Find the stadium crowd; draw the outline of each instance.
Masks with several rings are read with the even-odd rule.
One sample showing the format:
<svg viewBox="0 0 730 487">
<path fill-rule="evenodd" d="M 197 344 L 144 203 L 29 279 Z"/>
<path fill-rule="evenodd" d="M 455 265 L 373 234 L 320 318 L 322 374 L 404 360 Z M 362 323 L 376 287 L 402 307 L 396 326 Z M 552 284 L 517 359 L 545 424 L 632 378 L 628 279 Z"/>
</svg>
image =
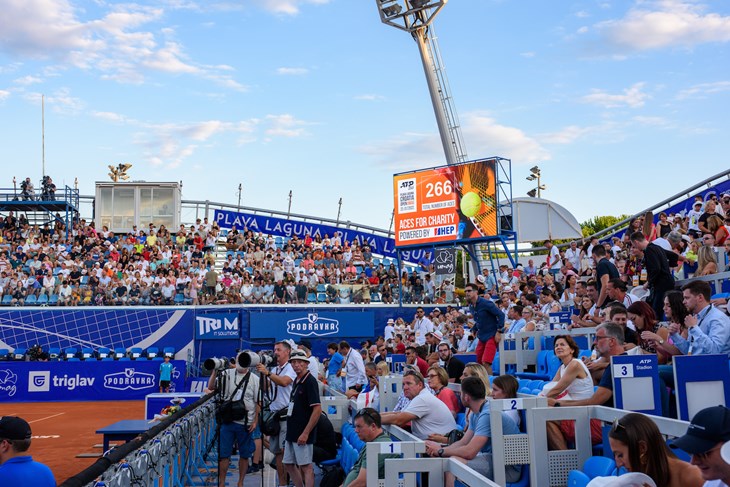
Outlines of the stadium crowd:
<svg viewBox="0 0 730 487">
<path fill-rule="evenodd" d="M 0 297 L 3 305 L 46 304 L 64 306 L 93 305 L 138 305 L 213 304 L 392 303 L 401 300 L 405 303 L 455 303 L 459 299 L 453 281 L 446 279 L 438 283 L 428 256 L 410 271 L 398 268 L 392 260 L 375 257 L 367 243 L 343 241 L 340 234 L 294 236 L 289 239 L 233 227 L 223 236 L 220 228 L 206 219 L 172 232 L 163 225 L 158 228 L 153 224 L 118 235 L 104 227 L 96 230 L 94 222 L 76 221 L 68 234 L 60 216 L 51 224 L 32 226 L 24 216 L 10 212 L 0 219 Z M 577 241 L 562 250 L 547 241 L 548 257 L 537 269 L 532 260 L 513 269 L 504 264 L 496 277 L 485 270 L 478 282 L 494 297 L 498 290 L 541 306 L 534 311 L 536 319 L 544 315 L 546 309 L 570 302 L 590 310 L 597 299 L 604 300 L 608 289 L 592 299 L 587 288 L 596 271 L 592 252 L 598 245 L 605 247 L 605 254 L 621 280 L 630 286 L 645 285 L 648 278 L 643 251 L 629 238 L 633 232 L 642 231 L 648 241 L 676 255 L 669 261 L 676 276 L 708 275 L 728 269 L 724 258 L 730 248 L 730 195 L 723 195 L 720 202 L 715 195 L 706 202 L 697 201 L 687 216 L 660 214 L 655 225 L 651 214 L 632 220 L 623 238 L 615 237 L 609 242 L 587 241 L 580 248 Z M 225 261 L 216 269 L 216 252 L 220 240 L 225 240 Z"/>
</svg>

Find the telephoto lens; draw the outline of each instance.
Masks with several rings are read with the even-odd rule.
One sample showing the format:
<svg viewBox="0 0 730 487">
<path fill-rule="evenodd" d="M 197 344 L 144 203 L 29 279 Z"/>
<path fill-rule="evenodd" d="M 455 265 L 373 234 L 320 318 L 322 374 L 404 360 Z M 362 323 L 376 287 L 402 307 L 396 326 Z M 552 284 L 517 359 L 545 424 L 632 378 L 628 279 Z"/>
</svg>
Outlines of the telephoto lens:
<svg viewBox="0 0 730 487">
<path fill-rule="evenodd" d="M 224 357 L 219 358 L 217 357 L 212 357 L 204 361 L 203 366 L 206 370 L 210 371 L 217 370 L 227 370 L 229 362 L 228 358 Z"/>
</svg>

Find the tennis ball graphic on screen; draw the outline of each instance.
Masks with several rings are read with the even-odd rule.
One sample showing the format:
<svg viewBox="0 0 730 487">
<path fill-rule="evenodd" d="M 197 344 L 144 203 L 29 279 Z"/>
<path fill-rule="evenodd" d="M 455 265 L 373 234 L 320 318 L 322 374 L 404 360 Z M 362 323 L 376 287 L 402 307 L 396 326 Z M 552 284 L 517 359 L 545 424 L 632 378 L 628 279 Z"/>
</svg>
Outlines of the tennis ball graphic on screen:
<svg viewBox="0 0 730 487">
<path fill-rule="evenodd" d="M 470 218 L 475 216 L 481 213 L 482 207 L 482 201 L 478 194 L 474 192 L 467 192 L 462 196 L 460 204 L 460 210 L 465 216 Z"/>
</svg>

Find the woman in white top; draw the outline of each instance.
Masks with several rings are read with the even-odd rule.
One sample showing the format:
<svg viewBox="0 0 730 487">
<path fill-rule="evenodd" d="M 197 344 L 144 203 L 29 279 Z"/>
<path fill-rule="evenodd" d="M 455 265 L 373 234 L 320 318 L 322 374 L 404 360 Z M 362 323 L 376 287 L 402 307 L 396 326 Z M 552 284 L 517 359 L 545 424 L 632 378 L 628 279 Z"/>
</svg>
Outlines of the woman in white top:
<svg viewBox="0 0 730 487">
<path fill-rule="evenodd" d="M 593 382 L 590 373 L 582 361 L 578 359 L 580 349 L 570 335 L 560 335 L 555 337 L 554 344 L 554 354 L 561 360 L 562 364 L 553 379 L 554 386 L 546 391 L 546 396 L 555 399 L 562 398 L 567 394 L 571 400 L 576 400 L 587 399 L 593 396 L 594 388 Z"/>
</svg>

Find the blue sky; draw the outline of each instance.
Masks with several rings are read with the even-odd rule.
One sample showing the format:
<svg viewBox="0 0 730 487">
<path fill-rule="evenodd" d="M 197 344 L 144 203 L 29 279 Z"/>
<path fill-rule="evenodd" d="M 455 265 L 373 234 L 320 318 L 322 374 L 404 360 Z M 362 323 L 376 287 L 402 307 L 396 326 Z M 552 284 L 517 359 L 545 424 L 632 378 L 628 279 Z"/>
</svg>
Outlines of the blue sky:
<svg viewBox="0 0 730 487">
<path fill-rule="evenodd" d="M 94 181 L 107 180 L 108 164 L 132 163 L 131 178 L 139 180 L 183 181 L 183 198 L 236 203 L 238 183 L 243 183 L 243 205 L 286 211 L 288 191 L 293 190 L 292 212 L 336 218 L 338 198 L 343 197 L 342 219 L 387 229 L 392 209 L 392 174 L 445 163 L 416 44 L 408 34 L 380 23 L 375 0 L 165 0 L 131 3 L 96 0 L 0 0 L 0 157 L 3 169 L 2 187 L 9 187 L 12 176 L 41 178 L 40 96 L 46 96 L 46 169 L 58 184 L 79 178 L 82 194 L 93 194 Z M 730 121 L 730 3 L 723 1 L 631 1 L 451 0 L 436 19 L 435 28 L 470 159 L 499 155 L 511 159 L 516 197 L 532 188 L 524 178 L 535 163 L 543 169 L 544 196 L 570 209 L 580 222 L 597 215 L 635 212 L 728 167 Z"/>
</svg>

